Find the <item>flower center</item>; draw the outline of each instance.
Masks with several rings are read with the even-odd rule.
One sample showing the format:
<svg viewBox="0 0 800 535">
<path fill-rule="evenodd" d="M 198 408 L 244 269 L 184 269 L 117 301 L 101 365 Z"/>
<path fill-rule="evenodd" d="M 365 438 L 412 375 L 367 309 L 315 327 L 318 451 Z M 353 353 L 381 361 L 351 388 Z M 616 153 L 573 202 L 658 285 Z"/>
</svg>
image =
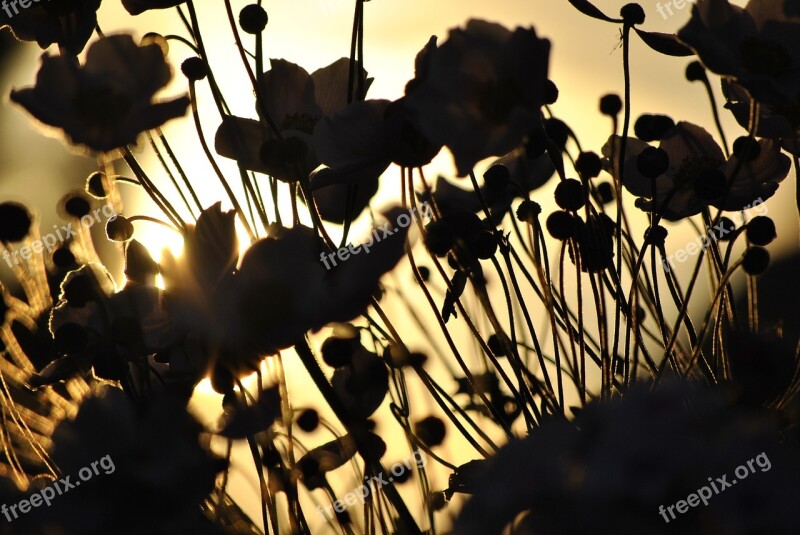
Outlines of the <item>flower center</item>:
<svg viewBox="0 0 800 535">
<path fill-rule="evenodd" d="M 108 128 L 118 125 L 131 109 L 131 102 L 128 96 L 109 87 L 87 88 L 80 90 L 73 103 L 79 116 L 89 125 Z"/>
<path fill-rule="evenodd" d="M 500 79 L 498 80 L 493 80 L 485 85 L 479 97 L 479 109 L 486 118 L 493 123 L 498 124 L 505 122 L 510 114 L 514 107 L 518 106 L 522 99 L 522 93 L 520 88 L 516 81 L 509 79 Z"/>
<path fill-rule="evenodd" d="M 311 115 L 306 113 L 296 113 L 298 114 L 287 115 L 280 126 L 280 130 L 296 130 L 307 134 L 312 135 L 315 127 L 320 118 L 320 117 Z"/>
<path fill-rule="evenodd" d="M 707 157 L 699 158 L 687 158 L 682 162 L 680 167 L 674 176 L 673 182 L 677 191 L 690 191 L 698 189 L 698 181 L 704 181 L 710 177 L 714 176 L 723 162 L 713 158 Z"/>
<path fill-rule="evenodd" d="M 781 43 L 770 41 L 764 41 L 756 38 L 752 38 L 742 43 L 740 51 L 742 62 L 744 66 L 750 73 L 776 77 L 784 74 L 788 72 L 792 63 L 792 58 L 785 48 Z"/>
</svg>

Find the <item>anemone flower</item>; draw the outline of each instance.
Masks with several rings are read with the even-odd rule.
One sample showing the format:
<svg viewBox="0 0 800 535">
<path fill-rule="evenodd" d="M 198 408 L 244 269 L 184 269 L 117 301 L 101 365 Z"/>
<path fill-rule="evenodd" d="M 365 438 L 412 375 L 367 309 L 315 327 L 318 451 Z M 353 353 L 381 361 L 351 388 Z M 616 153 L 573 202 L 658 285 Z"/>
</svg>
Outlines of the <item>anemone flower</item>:
<svg viewBox="0 0 800 535">
<path fill-rule="evenodd" d="M 407 227 L 398 226 L 392 229 L 388 223 L 384 226 L 381 241 L 373 240 L 345 250 L 346 254 L 328 253 L 313 230 L 302 226 L 285 229 L 276 229 L 272 236 L 255 243 L 243 256 L 239 270 L 237 289 L 237 305 L 244 339 L 250 340 L 259 351 L 267 353 L 291 346 L 309 330 L 317 330 L 329 323 L 349 321 L 363 313 L 378 290 L 378 283 L 382 275 L 392 269 L 403 256 Z M 396 209 L 386 213 L 387 220 L 394 221 L 400 215 Z"/>
<path fill-rule="evenodd" d="M 682 533 L 792 533 L 800 529 L 800 518 L 792 505 L 800 496 L 794 482 L 800 473 L 800 458 L 793 448 L 779 445 L 780 434 L 777 416 L 764 411 L 754 412 L 728 402 L 721 391 L 705 391 L 687 384 L 668 384 L 653 391 L 641 386 L 626 392 L 625 396 L 608 403 L 594 402 L 582 409 L 572 421 L 556 418 L 548 421 L 524 439 L 513 441 L 476 469 L 467 489 L 452 488 L 461 478 L 458 473 L 451 477 L 451 490 L 473 493 L 456 520 L 454 532 L 462 535 L 498 533 L 522 514 L 531 533 L 579 534 L 597 532 L 597 526 L 613 526 L 613 533 L 661 535 L 672 533 L 678 521 Z M 756 474 L 744 484 L 712 493 L 708 485 L 713 476 L 728 474 L 749 459 Z M 682 515 L 667 507 L 702 487 L 712 494 L 707 506 L 694 507 Z M 783 469 L 771 470 L 773 464 Z"/>
<path fill-rule="evenodd" d="M 738 82 L 760 103 L 777 106 L 795 103 L 800 99 L 800 17 L 789 15 L 791 0 L 778 0 L 772 1 L 750 0 L 745 8 L 731 5 L 728 0 L 698 0 L 692 11 L 691 19 L 678 33 L 678 37 L 695 51 L 699 58 L 709 70 Z"/>
<path fill-rule="evenodd" d="M 695 215 L 709 206 L 728 211 L 742 210 L 759 197 L 764 202 L 775 193 L 780 183 L 788 175 L 791 160 L 781 153 L 779 145 L 771 140 L 759 140 L 756 158 L 739 158 L 735 154 L 726 160 L 720 147 L 705 129 L 687 122 L 680 122 L 665 133 L 657 149 L 637 138 L 628 138 L 623 183 L 626 189 L 638 197 L 637 204 L 642 210 L 661 213 L 666 220 L 674 221 Z M 620 173 L 619 158 L 620 136 L 612 136 L 602 149 L 607 170 L 619 179 Z"/>
<path fill-rule="evenodd" d="M 757 123 L 756 136 L 770 139 L 778 142 L 783 149 L 796 156 L 800 156 L 800 99 L 792 106 L 784 106 L 774 107 L 766 105 L 759 105 L 758 110 L 759 115 Z M 750 114 L 753 104 L 753 100 L 744 87 L 731 80 L 723 80 L 722 85 L 723 93 L 727 101 L 725 107 L 730 110 L 739 124 L 746 129 L 750 127 Z"/>
<path fill-rule="evenodd" d="M 341 111 L 347 106 L 350 63 L 349 58 L 343 58 L 310 74 L 300 66 L 282 59 L 271 59 L 271 68 L 259 78 L 259 89 L 265 100 L 258 110 L 260 121 L 230 115 L 225 117 L 216 134 L 215 145 L 217 153 L 224 157 L 236 160 L 242 168 L 270 175 L 287 182 L 305 180 L 322 163 L 317 153 L 314 131 L 320 121 Z M 322 219 L 338 223 L 344 222 L 349 190 L 345 184 L 317 182 L 312 188 L 318 191 L 314 195 Z M 389 164 L 373 163 L 358 174 L 350 176 L 350 181 L 359 184 L 360 194 L 349 202 L 360 209 L 350 212 L 355 216 L 365 207 L 377 190 L 377 178 Z M 366 88 L 371 84 L 371 79 L 367 79 Z"/>
<path fill-rule="evenodd" d="M 138 46 L 130 35 L 116 35 L 103 38 L 93 43 L 87 52 L 85 64 L 81 67 L 72 57 L 44 55 L 35 86 L 12 91 L 11 100 L 24 108 L 41 123 L 62 130 L 72 144 L 94 151 L 108 152 L 135 143 L 139 134 L 162 125 L 169 120 L 184 115 L 190 100 L 185 96 L 163 102 L 153 102 L 154 94 L 171 80 L 171 70 L 164 57 L 162 49 L 156 44 Z"/>
<path fill-rule="evenodd" d="M 490 156 L 501 156 L 511 151 L 520 144 L 539 118 L 539 109 L 544 103 L 544 92 L 548 74 L 550 41 L 538 38 L 533 28 L 509 30 L 498 24 L 472 18 L 465 27 L 452 29 L 446 42 L 437 47 L 430 42 L 418 58 L 416 78 L 409 83 L 408 106 L 415 114 L 421 130 L 433 143 L 447 146 L 453 154 L 459 176 L 466 176 L 478 161 Z"/>
<path fill-rule="evenodd" d="M 97 26 L 97 12 L 102 0 L 60 0 L 53 2 L 45 2 L 33 4 L 29 2 L 27 8 L 18 8 L 16 2 L 8 2 L 3 4 L 4 11 L 0 11 L 0 28 L 9 27 L 17 38 L 24 41 L 34 41 L 43 49 L 47 49 L 51 44 L 56 44 L 63 50 L 75 55 L 81 52 Z"/>
</svg>

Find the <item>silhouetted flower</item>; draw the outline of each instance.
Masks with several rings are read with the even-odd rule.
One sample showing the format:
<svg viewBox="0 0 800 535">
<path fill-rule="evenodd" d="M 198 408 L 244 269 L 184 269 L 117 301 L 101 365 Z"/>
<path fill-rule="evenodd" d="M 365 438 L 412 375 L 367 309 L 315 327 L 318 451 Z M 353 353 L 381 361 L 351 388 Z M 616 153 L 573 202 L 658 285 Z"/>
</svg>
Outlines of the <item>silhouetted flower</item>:
<svg viewBox="0 0 800 535">
<path fill-rule="evenodd" d="M 265 100 L 264 109 L 280 133 L 281 139 L 269 125 L 265 117 L 255 120 L 232 116 L 225 117 L 216 134 L 215 147 L 219 155 L 236 160 L 243 168 L 273 176 L 291 182 L 307 178 L 321 164 L 314 132 L 321 119 L 333 116 L 339 112 L 344 115 L 336 123 L 373 119 L 373 115 L 359 113 L 371 108 L 372 104 L 359 103 L 346 109 L 350 59 L 342 58 L 326 67 L 322 68 L 310 75 L 302 67 L 282 59 L 271 59 L 271 69 L 260 76 L 259 87 Z M 347 215 L 345 207 L 350 206 L 353 217 L 360 213 L 378 190 L 377 179 L 389 164 L 384 154 L 369 154 L 370 162 L 357 160 L 357 167 L 337 170 L 337 174 L 345 171 L 349 175 L 346 180 L 325 172 L 311 182 L 315 200 L 322 219 L 341 224 Z M 332 163 L 340 164 L 344 161 L 351 163 L 355 154 L 364 155 L 360 148 L 350 145 L 348 155 L 341 155 L 324 145 L 323 150 Z M 348 191 L 348 185 L 342 182 L 349 182 L 359 187 L 353 198 Z M 367 89 L 373 80 L 367 78 L 366 85 Z M 263 110 L 257 109 L 260 117 Z"/>
<path fill-rule="evenodd" d="M 110 151 L 135 143 L 138 135 L 184 114 L 189 104 L 188 96 L 162 102 L 153 103 L 153 95 L 168 83 L 171 77 L 171 70 L 166 62 L 161 48 L 156 44 L 137 46 L 129 35 L 115 35 L 98 40 L 88 50 L 85 64 L 81 67 L 70 57 L 44 55 L 35 86 L 12 91 L 11 100 L 22 106 L 37 119 L 46 125 L 62 130 L 71 143 L 96 151 Z"/>
<path fill-rule="evenodd" d="M 183 254 L 176 258 L 166 251 L 161 263 L 161 271 L 164 278 L 164 306 L 168 313 L 177 338 L 182 341 L 182 347 L 163 357 L 173 370 L 184 372 L 190 382 L 196 383 L 208 372 L 223 374 L 232 380 L 233 376 L 252 372 L 262 356 L 242 349 L 245 344 L 231 325 L 234 321 L 231 301 L 236 283 L 235 273 L 239 257 L 239 243 L 236 235 L 234 211 L 223 212 L 219 202 L 201 212 L 196 224 L 185 229 Z"/>
<path fill-rule="evenodd" d="M 446 42 L 437 48 L 431 41 L 418 57 L 416 79 L 409 84 L 408 103 L 423 133 L 434 143 L 447 146 L 453 153 L 459 176 L 465 176 L 478 161 L 491 155 L 500 156 L 509 152 L 519 145 L 539 117 L 539 109 L 543 102 L 549 62 L 550 41 L 538 38 L 533 28 L 510 31 L 499 24 L 473 19 L 463 28 L 452 29 Z"/>
<path fill-rule="evenodd" d="M 125 287 L 118 291 L 107 271 L 100 265 L 85 265 L 67 275 L 62 285 L 62 291 L 58 304 L 52 309 L 50 325 L 56 348 L 63 357 L 43 370 L 34 384 L 47 384 L 93 368 L 96 377 L 119 382 L 127 376 L 129 363 L 136 361 L 140 363 L 173 341 L 170 322 L 161 302 L 161 291 L 154 285 L 155 273 L 149 281 L 135 282 L 130 277 Z M 142 248 L 135 254 L 147 253 L 139 243 L 131 242 L 128 253 L 128 265 L 132 256 L 131 249 Z"/>
<path fill-rule="evenodd" d="M 225 469 L 225 461 L 216 457 L 201 444 L 202 426 L 187 412 L 184 398 L 161 393 L 152 395 L 143 407 L 135 407 L 122 391 L 114 388 L 103 388 L 83 402 L 74 420 L 66 420 L 60 423 L 53 434 L 52 458 L 64 475 L 71 475 L 73 484 L 79 481 L 78 472 L 97 460 L 97 474 L 54 499 L 52 505 L 20 518 L 19 522 L 36 526 L 25 533 L 59 533 L 90 535 L 156 533 L 188 533 L 215 534 L 221 531 L 202 515 L 200 506 L 213 489 L 217 474 Z"/>
<path fill-rule="evenodd" d="M 778 142 L 783 149 L 794 155 L 800 155 L 800 99 L 792 105 L 774 107 L 762 104 L 758 106 L 758 113 L 757 128 L 754 134 L 759 137 L 767 138 Z M 731 111 L 739 124 L 746 129 L 750 127 L 750 114 L 754 101 L 741 85 L 733 81 L 723 80 L 722 85 L 723 93 L 727 100 L 725 107 Z"/>
<path fill-rule="evenodd" d="M 800 474 L 800 458 L 795 450 L 780 444 L 776 415 L 731 406 L 719 392 L 700 390 L 685 385 L 669 384 L 651 392 L 642 386 L 611 402 L 589 404 L 571 421 L 552 419 L 532 431 L 528 438 L 512 442 L 500 450 L 476 475 L 470 487 L 459 491 L 473 493 L 457 520 L 454 532 L 460 535 L 498 533 L 521 513 L 527 513 L 526 520 L 536 534 L 579 534 L 597 532 L 597 526 L 607 526 L 609 531 L 623 535 L 667 535 L 679 524 L 682 533 L 791 533 L 800 529 L 800 515 L 792 505 L 800 496 L 795 482 Z M 735 469 L 763 453 L 747 482 L 712 495 L 707 506 L 696 507 L 667 523 L 659 512 L 659 506 L 668 506 L 709 484 L 708 479 L 728 474 L 729 484 Z"/>
<path fill-rule="evenodd" d="M 8 25 L 18 39 L 26 41 L 35 41 L 43 50 L 54 44 L 75 55 L 81 52 L 97 26 L 96 12 L 100 6 L 101 0 L 53 0 L 39 3 L 28 2 L 28 7 L 17 7 L 16 2 L 8 2 L 3 7 L 5 11 L 0 11 L 0 29 Z"/>
<path fill-rule="evenodd" d="M 750 0 L 744 9 L 730 4 L 728 0 L 698 0 L 692 11 L 692 18 L 678 33 L 679 39 L 694 49 L 705 66 L 713 72 L 734 79 L 743 86 L 761 103 L 776 106 L 796 103 L 800 98 L 800 17 L 789 16 L 786 9 L 791 1 L 772 1 Z"/>
<path fill-rule="evenodd" d="M 289 229 L 278 229 L 272 236 L 257 242 L 245 253 L 240 265 L 237 288 L 239 294 L 238 317 L 243 324 L 243 339 L 250 340 L 260 352 L 267 353 L 291 346 L 307 331 L 319 329 L 328 323 L 349 321 L 364 312 L 376 291 L 380 277 L 395 266 L 403 255 L 407 228 L 395 228 L 390 235 L 368 248 L 359 250 L 344 261 L 336 255 L 325 257 L 326 252 L 315 232 L 307 227 L 297 226 Z M 326 269 L 323 259 L 330 269 Z"/>
<path fill-rule="evenodd" d="M 759 140 L 759 155 L 751 161 L 741 161 L 734 154 L 726 160 L 720 147 L 703 128 L 686 122 L 680 122 L 666 132 L 657 149 L 636 138 L 628 138 L 623 186 L 639 198 L 636 205 L 646 211 L 658 211 L 665 219 L 674 221 L 700 213 L 707 206 L 713 206 L 722 210 L 741 210 L 759 197 L 763 202 L 772 196 L 790 170 L 790 159 L 781 153 L 778 144 L 769 140 Z M 619 177 L 619 154 L 621 138 L 613 135 L 602 149 L 606 170 Z M 612 149 L 615 165 L 611 165 Z M 654 180 L 655 191 L 651 188 Z"/>
<path fill-rule="evenodd" d="M 292 181 L 308 176 L 319 164 L 312 141 L 312 134 L 317 123 L 324 116 L 332 115 L 346 106 L 350 64 L 348 58 L 343 58 L 310 74 L 301 67 L 284 59 L 274 59 L 270 61 L 271 69 L 261 75 L 258 83 L 265 100 L 264 109 L 282 135 L 282 141 L 267 124 L 265 117 L 255 120 L 231 116 L 225 117 L 216 134 L 216 150 L 222 156 L 236 160 L 244 168 Z M 260 117 L 262 111 L 257 109 Z"/>
</svg>

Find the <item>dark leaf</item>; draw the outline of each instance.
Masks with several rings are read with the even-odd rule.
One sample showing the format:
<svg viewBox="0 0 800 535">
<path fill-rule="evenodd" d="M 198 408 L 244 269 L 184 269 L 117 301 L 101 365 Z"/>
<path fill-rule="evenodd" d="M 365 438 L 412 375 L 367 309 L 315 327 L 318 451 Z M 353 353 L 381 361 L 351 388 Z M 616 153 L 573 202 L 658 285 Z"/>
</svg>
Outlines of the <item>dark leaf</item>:
<svg viewBox="0 0 800 535">
<path fill-rule="evenodd" d="M 622 22 L 622 20 L 616 19 L 609 17 L 587 0 L 568 0 L 572 5 L 582 13 L 593 18 L 614 23 Z"/>
<path fill-rule="evenodd" d="M 453 292 L 448 289 L 445 296 L 445 300 L 442 309 L 442 318 L 446 324 L 451 315 L 457 317 L 455 306 L 456 301 L 461 295 L 465 289 L 468 278 L 466 273 L 460 270 L 455 272 L 451 281 Z"/>
<path fill-rule="evenodd" d="M 694 54 L 692 50 L 680 42 L 675 35 L 671 34 L 656 32 L 648 32 L 633 28 L 642 40 L 646 44 L 652 49 L 662 54 L 678 57 L 690 56 Z"/>
</svg>

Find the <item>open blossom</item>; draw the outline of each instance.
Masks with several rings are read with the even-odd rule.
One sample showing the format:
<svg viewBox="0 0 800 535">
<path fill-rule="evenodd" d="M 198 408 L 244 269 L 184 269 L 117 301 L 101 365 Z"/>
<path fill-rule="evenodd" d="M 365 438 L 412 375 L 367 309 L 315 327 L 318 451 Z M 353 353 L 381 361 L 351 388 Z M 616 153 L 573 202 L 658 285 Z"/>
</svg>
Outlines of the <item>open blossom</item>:
<svg viewBox="0 0 800 535">
<path fill-rule="evenodd" d="M 160 47 L 155 44 L 138 46 L 130 35 L 116 35 L 97 40 L 88 50 L 85 63 L 82 67 L 72 57 L 44 55 L 35 86 L 12 91 L 11 100 L 23 107 L 38 120 L 46 125 L 62 130 L 71 143 L 95 151 L 107 152 L 135 143 L 139 134 L 162 125 L 169 120 L 184 115 L 190 100 L 185 96 L 163 102 L 153 102 L 153 96 L 171 80 L 171 70 Z"/>
<path fill-rule="evenodd" d="M 280 229 L 274 236 L 258 241 L 245 253 L 239 269 L 237 289 L 238 294 L 236 310 L 241 320 L 245 338 L 259 351 L 266 353 L 291 346 L 308 330 L 318 330 L 328 323 L 349 321 L 363 313 L 378 289 L 378 283 L 383 274 L 391 270 L 404 255 L 407 228 L 399 227 L 393 230 L 370 250 L 365 248 L 361 254 L 355 253 L 346 261 L 330 270 L 326 269 L 321 260 L 321 253 L 326 252 L 314 230 L 301 225 L 288 229 Z"/>
<path fill-rule="evenodd" d="M 774 107 L 762 104 L 758 108 L 759 115 L 755 135 L 773 140 L 779 143 L 784 150 L 796 156 L 800 156 L 800 99 L 792 106 L 780 106 Z M 723 93 L 727 101 L 725 107 L 730 110 L 739 124 L 744 128 L 749 128 L 750 112 L 754 100 L 739 83 L 729 80 L 723 80 L 722 87 Z"/>
<path fill-rule="evenodd" d="M 269 116 L 264 118 L 261 107 L 257 106 L 259 120 L 230 116 L 225 117 L 216 134 L 215 147 L 219 155 L 236 160 L 242 168 L 270 175 L 285 181 L 293 182 L 306 179 L 322 162 L 317 152 L 315 129 L 320 121 L 346 109 L 348 98 L 347 94 L 350 71 L 350 59 L 343 58 L 310 74 L 300 66 L 283 59 L 272 59 L 270 70 L 262 74 L 258 82 L 261 94 L 264 99 L 263 110 Z M 330 183 L 312 182 L 316 204 L 322 218 L 340 224 L 346 216 L 344 208 L 348 203 L 348 186 L 339 180 Z M 377 179 L 389 164 L 378 157 L 376 161 L 352 174 L 349 181 L 359 186 L 356 196 L 350 199 L 353 217 L 362 211 L 377 191 Z M 371 84 L 371 79 L 366 79 L 366 88 Z M 278 134 L 269 124 L 271 120 Z"/>
<path fill-rule="evenodd" d="M 452 29 L 446 42 L 437 47 L 430 41 L 418 59 L 416 77 L 409 85 L 408 103 L 423 133 L 434 143 L 447 146 L 453 153 L 459 176 L 465 176 L 478 161 L 490 156 L 501 156 L 518 147 L 539 117 L 539 109 L 543 103 L 549 63 L 550 41 L 538 38 L 533 28 L 509 30 L 498 24 L 473 19 L 463 28 Z"/>
<path fill-rule="evenodd" d="M 712 71 L 725 77 L 734 79 L 761 103 L 778 106 L 796 103 L 800 98 L 800 17 L 788 15 L 790 0 L 750 0 L 744 8 L 732 5 L 726 0 L 698 0 L 692 11 L 692 18 L 678 33 L 679 38 L 696 52 L 702 62 Z"/>
<path fill-rule="evenodd" d="M 22 1 L 17 8 L 17 2 L 4 2 L 0 14 L 0 30 L 8 26 L 17 38 L 24 41 L 35 41 L 43 50 L 54 44 L 75 55 L 80 53 L 92 35 L 97 25 L 97 12 L 102 0 L 51 0 L 33 4 L 29 1 L 27 7 L 22 7 Z"/>
<path fill-rule="evenodd" d="M 771 140 L 759 140 L 760 152 L 753 161 L 741 161 L 733 154 L 726 160 L 721 149 L 708 132 L 701 127 L 685 122 L 681 122 L 668 130 L 661 141 L 659 148 L 668 159 L 668 167 L 653 180 L 640 171 L 640 155 L 652 147 L 644 141 L 629 137 L 625 156 L 623 186 L 639 198 L 636 205 L 646 211 L 656 211 L 668 220 L 673 221 L 698 214 L 707 206 L 729 211 L 741 210 L 759 197 L 763 200 L 770 198 L 776 191 L 780 182 L 787 176 L 790 168 L 790 159 L 781 153 L 779 145 Z M 619 178 L 620 173 L 619 156 L 621 137 L 613 135 L 602 149 L 607 170 Z"/>
<path fill-rule="evenodd" d="M 315 193 L 315 199 L 323 217 L 327 220 L 339 223 L 360 213 L 367 205 L 378 189 L 378 179 L 391 163 L 408 167 L 420 167 L 429 163 L 442 147 L 432 144 L 418 129 L 412 120 L 405 99 L 393 102 L 386 100 L 367 100 L 350 104 L 330 116 L 322 117 L 314 129 L 313 143 L 320 162 L 326 166 L 318 169 L 311 175 L 311 186 Z"/>
</svg>

